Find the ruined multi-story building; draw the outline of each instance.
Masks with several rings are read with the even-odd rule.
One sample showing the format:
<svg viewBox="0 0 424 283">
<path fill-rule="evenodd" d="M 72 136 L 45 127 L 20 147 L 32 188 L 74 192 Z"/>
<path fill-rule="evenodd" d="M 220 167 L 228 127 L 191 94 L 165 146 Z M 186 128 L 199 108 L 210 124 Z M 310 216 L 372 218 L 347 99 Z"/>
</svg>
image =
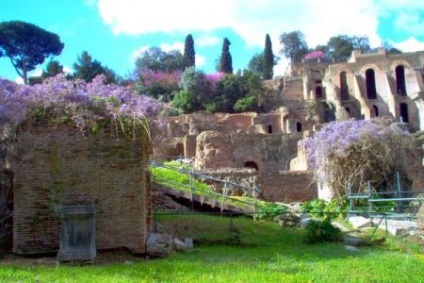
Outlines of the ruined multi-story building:
<svg viewBox="0 0 424 283">
<path fill-rule="evenodd" d="M 155 155 L 160 158 L 172 156 L 182 156 L 193 159 L 196 167 L 202 170 L 212 170 L 217 174 L 222 168 L 226 168 L 224 175 L 230 175 L 243 168 L 252 168 L 252 172 L 246 174 L 255 175 L 263 197 L 278 201 L 288 201 L 303 200 L 316 196 L 316 190 L 312 183 L 312 172 L 307 171 L 306 157 L 298 150 L 298 141 L 324 123 L 343 118 L 369 119 L 374 117 L 385 116 L 408 123 L 412 132 L 424 130 L 424 51 L 390 55 L 383 48 L 376 52 L 364 54 L 359 51 L 354 51 L 349 61 L 344 63 L 336 63 L 319 58 L 292 65 L 285 75 L 272 81 L 264 82 L 268 90 L 265 96 L 267 113 L 211 114 L 201 112 L 188 115 L 169 117 L 166 133 L 162 140 L 161 147 L 156 148 Z M 415 186 L 423 186 L 424 174 L 422 163 L 410 163 L 415 164 L 411 171 Z M 416 158 L 422 161 L 422 151 Z"/>
</svg>

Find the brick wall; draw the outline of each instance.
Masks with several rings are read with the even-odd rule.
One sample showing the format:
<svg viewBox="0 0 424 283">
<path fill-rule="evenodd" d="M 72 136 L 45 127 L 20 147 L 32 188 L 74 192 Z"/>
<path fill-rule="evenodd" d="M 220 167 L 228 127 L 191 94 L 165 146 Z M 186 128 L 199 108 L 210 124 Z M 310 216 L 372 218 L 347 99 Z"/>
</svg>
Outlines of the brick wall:
<svg viewBox="0 0 424 283">
<path fill-rule="evenodd" d="M 146 193 L 146 171 L 149 151 L 145 141 L 112 138 L 109 133 L 100 133 L 95 136 L 81 136 L 76 129 L 64 127 L 54 128 L 44 128 L 38 127 L 19 132 L 15 143 L 8 146 L 10 150 L 6 158 L 10 168 L 14 173 L 14 212 L 13 235 L 13 251 L 18 254 L 35 254 L 58 251 L 60 222 L 55 208 L 59 205 L 92 203 L 96 205 L 96 249 L 108 249 L 125 247 L 136 253 L 144 253 L 146 235 L 151 215 L 148 211 L 151 199 Z"/>
<path fill-rule="evenodd" d="M 248 172 L 246 170 L 234 169 L 216 170 L 211 170 L 203 171 L 203 173 L 219 178 L 223 180 L 228 177 L 230 182 L 248 184 L 253 187 L 253 181 L 260 191 L 259 197 L 268 201 L 289 203 L 294 202 L 302 202 L 317 198 L 317 192 L 316 185 L 313 181 L 313 173 L 309 171 L 296 172 L 288 171 L 283 171 L 273 172 L 269 171 L 263 172 L 252 171 Z M 249 195 L 245 191 L 244 195 Z"/>
<path fill-rule="evenodd" d="M 313 181 L 313 173 L 309 171 L 294 172 L 292 171 L 281 171 L 277 172 L 263 172 L 258 176 L 257 185 L 261 190 L 260 197 L 266 200 L 277 202 L 283 202 L 287 203 L 300 201 L 301 202 L 317 198 L 317 192 L 315 183 Z"/>
</svg>

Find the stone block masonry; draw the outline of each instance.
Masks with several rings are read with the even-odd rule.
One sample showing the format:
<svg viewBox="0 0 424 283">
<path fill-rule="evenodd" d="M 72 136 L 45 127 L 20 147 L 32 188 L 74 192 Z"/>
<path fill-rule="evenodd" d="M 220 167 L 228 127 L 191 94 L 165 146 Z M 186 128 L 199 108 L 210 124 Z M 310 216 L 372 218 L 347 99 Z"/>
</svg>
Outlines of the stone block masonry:
<svg viewBox="0 0 424 283">
<path fill-rule="evenodd" d="M 15 142 L 9 145 L 7 160 L 8 166 L 14 173 L 14 212 L 13 235 L 13 252 L 19 254 L 35 254 L 57 252 L 59 245 L 60 222 L 57 206 L 64 205 L 93 204 L 96 209 L 96 237 L 95 241 L 97 249 L 127 248 L 134 253 L 144 253 L 151 208 L 151 201 L 146 182 L 149 151 L 145 140 L 133 140 L 113 137 L 107 132 L 101 132 L 96 135 L 83 136 L 74 128 L 62 126 L 57 128 L 47 127 L 35 127 L 22 130 L 17 134 Z"/>
</svg>

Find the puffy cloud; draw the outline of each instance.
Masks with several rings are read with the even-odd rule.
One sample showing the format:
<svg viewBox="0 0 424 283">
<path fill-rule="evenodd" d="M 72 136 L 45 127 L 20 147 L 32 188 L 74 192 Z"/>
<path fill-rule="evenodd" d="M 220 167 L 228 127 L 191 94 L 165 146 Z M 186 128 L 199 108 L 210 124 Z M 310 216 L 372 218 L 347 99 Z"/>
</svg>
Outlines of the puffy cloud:
<svg viewBox="0 0 424 283">
<path fill-rule="evenodd" d="M 214 46 L 220 44 L 222 40 L 221 38 L 214 36 L 207 35 L 203 35 L 199 37 L 194 39 L 195 43 L 196 46 L 200 46 L 204 47 L 209 46 Z"/>
<path fill-rule="evenodd" d="M 298 1 L 264 0 L 223 0 L 209 1 L 187 0 L 173 1 L 161 0 L 151 1 L 113 0 L 98 0 L 98 8 L 101 16 L 106 24 L 110 25 L 115 33 L 136 34 L 142 34 L 158 32 L 176 32 L 209 31 L 220 28 L 227 27 L 231 28 L 243 38 L 247 44 L 255 46 L 263 46 L 265 34 L 270 34 L 276 41 L 281 33 L 300 29 L 305 35 L 309 45 L 325 44 L 330 37 L 339 34 L 347 34 L 368 35 L 372 43 L 380 41 L 377 32 L 377 19 L 376 14 L 378 10 L 373 0 L 342 1 L 334 0 L 302 0 Z M 195 43 L 200 45 L 203 41 L 199 39 Z"/>
<path fill-rule="evenodd" d="M 398 43 L 391 42 L 392 46 L 404 52 L 414 52 L 418 50 L 424 50 L 424 42 L 420 41 L 422 42 L 418 41 L 415 37 L 411 37 L 406 40 L 402 42 L 396 42 Z"/>
</svg>

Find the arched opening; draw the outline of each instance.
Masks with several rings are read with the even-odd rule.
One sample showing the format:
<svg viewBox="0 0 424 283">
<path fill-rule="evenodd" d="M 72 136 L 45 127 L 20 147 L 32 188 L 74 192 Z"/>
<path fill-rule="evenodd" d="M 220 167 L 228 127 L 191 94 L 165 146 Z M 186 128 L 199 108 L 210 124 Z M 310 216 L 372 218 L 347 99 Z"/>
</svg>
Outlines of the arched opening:
<svg viewBox="0 0 424 283">
<path fill-rule="evenodd" d="M 346 72 L 341 72 L 339 76 L 340 78 L 340 89 L 341 99 L 342 101 L 346 101 L 349 100 L 349 90 L 347 82 L 347 77 Z"/>
<path fill-rule="evenodd" d="M 268 133 L 271 134 L 273 133 L 273 129 L 272 125 L 268 125 Z"/>
<path fill-rule="evenodd" d="M 297 122 L 296 125 L 296 131 L 298 132 L 302 132 L 302 124 L 299 122 Z"/>
<path fill-rule="evenodd" d="M 409 123 L 409 118 L 408 107 L 407 103 L 400 103 L 400 112 L 401 122 L 408 123 Z"/>
<path fill-rule="evenodd" d="M 349 107 L 345 107 L 346 112 L 350 114 L 350 108 Z"/>
<path fill-rule="evenodd" d="M 395 68 L 396 80 L 396 90 L 398 95 L 402 96 L 406 96 L 406 87 L 405 70 L 404 66 L 400 65 Z"/>
<path fill-rule="evenodd" d="M 375 105 L 373 105 L 374 115 L 374 117 L 379 117 L 379 110 L 377 106 Z"/>
<path fill-rule="evenodd" d="M 375 73 L 373 69 L 367 69 L 365 73 L 366 77 L 366 84 L 367 98 L 370 99 L 375 99 L 377 98 L 377 94 L 375 77 Z"/>
<path fill-rule="evenodd" d="M 244 167 L 247 168 L 252 168 L 256 170 L 257 172 L 259 169 L 259 168 L 256 162 L 252 161 L 247 161 L 246 163 L 245 161 Z"/>
</svg>

